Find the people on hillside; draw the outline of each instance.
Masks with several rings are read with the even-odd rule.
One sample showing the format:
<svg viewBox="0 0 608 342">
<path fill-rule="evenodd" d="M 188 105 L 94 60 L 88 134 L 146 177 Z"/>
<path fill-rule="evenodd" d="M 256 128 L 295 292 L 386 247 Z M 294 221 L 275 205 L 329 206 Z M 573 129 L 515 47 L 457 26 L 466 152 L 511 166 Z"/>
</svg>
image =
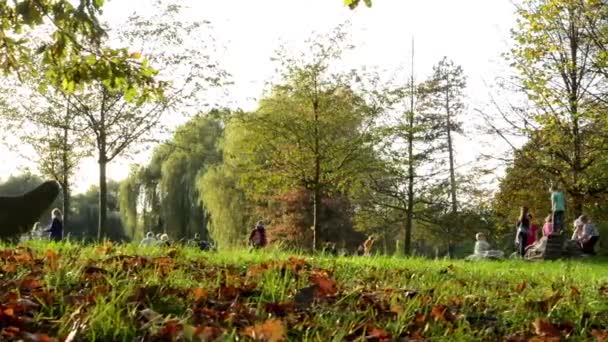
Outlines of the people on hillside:
<svg viewBox="0 0 608 342">
<path fill-rule="evenodd" d="M 554 215 L 550 214 L 545 218 L 545 221 L 542 229 L 542 233 L 544 237 L 551 235 L 553 232 L 553 216 Z"/>
<path fill-rule="evenodd" d="M 577 228 L 573 236 L 573 240 L 577 241 L 583 253 L 592 255 L 595 254 L 594 247 L 599 239 L 599 232 L 595 225 L 587 215 L 581 215 L 579 218 L 581 224 L 583 225 Z"/>
<path fill-rule="evenodd" d="M 565 195 L 557 185 L 553 185 L 550 189 L 551 195 L 551 201 L 553 220 L 553 228 L 555 234 L 561 234 L 564 228 L 564 219 L 565 215 L 566 203 Z"/>
<path fill-rule="evenodd" d="M 265 247 L 267 245 L 266 230 L 264 225 L 262 221 L 259 221 L 251 232 L 249 238 L 249 243 L 251 247 L 256 248 L 256 249 Z"/>
<path fill-rule="evenodd" d="M 42 232 L 48 233 L 50 240 L 55 241 L 61 241 L 63 237 L 63 225 L 62 214 L 59 208 L 54 208 L 51 213 L 52 218 L 51 225 L 47 229 Z"/>
<path fill-rule="evenodd" d="M 157 239 L 155 238 L 154 233 L 150 231 L 150 232 L 147 233 L 145 238 L 141 240 L 140 245 L 141 246 L 149 246 L 154 245 L 157 243 Z"/>
<path fill-rule="evenodd" d="M 527 238 L 526 247 L 533 245 L 538 240 L 537 238 L 538 230 L 539 226 L 535 223 L 534 222 L 532 213 L 528 213 L 528 216 L 530 225 L 528 234 Z"/>
<path fill-rule="evenodd" d="M 517 249 L 518 254 L 522 257 L 525 255 L 525 250 L 528 239 L 528 236 L 530 228 L 530 222 L 528 214 L 528 208 L 524 206 L 520 208 L 520 215 L 516 225 L 517 230 L 516 231 L 516 237 L 515 242 Z"/>
<path fill-rule="evenodd" d="M 487 258 L 502 258 L 505 254 L 499 250 L 492 250 L 491 246 L 487 240 L 487 236 L 484 233 L 480 232 L 475 235 L 476 242 L 474 248 L 474 254 L 467 257 L 466 260 L 477 260 Z"/>
</svg>

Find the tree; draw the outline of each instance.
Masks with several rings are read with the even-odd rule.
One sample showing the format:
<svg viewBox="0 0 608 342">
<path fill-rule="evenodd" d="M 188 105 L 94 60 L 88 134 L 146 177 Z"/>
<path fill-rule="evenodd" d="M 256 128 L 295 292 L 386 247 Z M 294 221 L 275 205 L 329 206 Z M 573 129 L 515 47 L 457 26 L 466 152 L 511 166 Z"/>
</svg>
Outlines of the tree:
<svg viewBox="0 0 608 342">
<path fill-rule="evenodd" d="M 174 82 L 162 81 L 164 88 L 164 97 L 152 99 L 134 88 L 130 88 L 125 91 L 116 91 L 105 83 L 97 83 L 70 97 L 71 101 L 70 105 L 74 106 L 87 127 L 87 131 L 94 136 L 94 142 L 99 168 L 99 207 L 98 238 L 102 238 L 106 219 L 107 194 L 106 181 L 106 169 L 108 164 L 118 157 L 130 152 L 134 145 L 149 140 L 147 136 L 162 122 L 163 116 L 173 110 L 177 111 L 180 107 L 192 105 L 189 101 L 197 99 L 201 91 L 205 90 L 204 85 L 216 86 L 220 77 L 215 66 L 204 53 L 204 51 L 183 48 L 181 43 L 191 35 L 204 39 L 206 34 L 192 31 L 203 26 L 199 23 L 181 24 L 177 16 L 183 9 L 179 6 L 170 4 L 164 9 L 163 16 L 157 13 L 148 18 L 135 15 L 131 17 L 131 24 L 125 26 L 127 31 L 118 35 L 132 46 L 143 45 L 151 33 L 155 35 L 154 46 L 159 49 L 150 52 L 150 63 L 163 67 L 164 73 L 157 77 L 176 78 Z M 205 48 L 203 44 L 194 44 L 199 48 Z"/>
<path fill-rule="evenodd" d="M 377 111 L 355 92 L 353 85 L 356 78 L 351 74 L 331 74 L 330 63 L 338 59 L 342 51 L 340 46 L 345 36 L 338 31 L 337 35 L 331 38 L 329 43 L 315 41 L 311 45 L 312 57 L 299 59 L 280 55 L 285 69 L 284 83 L 274 86 L 270 95 L 260 101 L 258 109 L 253 113 L 241 117 L 243 136 L 226 142 L 231 162 L 243 170 L 242 184 L 253 184 L 246 188 L 259 199 L 300 187 L 311 191 L 312 221 L 312 250 L 316 249 L 318 234 L 322 232 L 319 219 L 322 195 L 344 190 L 360 171 L 367 168 L 374 137 L 372 130 Z"/>
<path fill-rule="evenodd" d="M 6 82 L 2 93 L 5 110 L 1 115 L 9 127 L 13 127 L 12 131 L 19 139 L 19 144 L 12 147 L 24 157 L 37 164 L 41 174 L 59 182 L 62 188 L 63 200 L 63 219 L 65 228 L 70 226 L 71 208 L 70 204 L 72 184 L 71 180 L 81 159 L 88 154 L 87 143 L 87 138 L 81 127 L 78 127 L 77 115 L 67 100 L 69 95 L 62 91 L 49 91 L 39 96 L 33 96 L 18 84 Z M 34 153 L 30 154 L 28 150 L 23 148 L 24 143 L 30 145 Z M 34 87 L 34 81 L 30 78 L 26 81 L 29 86 Z M 41 82 L 39 77 L 36 85 Z"/>
<path fill-rule="evenodd" d="M 599 16 L 608 6 L 603 2 L 558 0 L 549 2 L 534 0 L 527 0 L 518 9 L 519 22 L 512 34 L 516 44 L 507 56 L 518 74 L 514 81 L 520 91 L 527 96 L 529 108 L 515 111 L 510 115 L 502 114 L 503 118 L 515 129 L 526 136 L 534 147 L 530 149 L 515 149 L 516 157 L 525 158 L 527 164 L 555 182 L 561 183 L 568 197 L 575 215 L 581 215 L 585 204 L 591 197 L 608 192 L 608 178 L 605 171 L 607 138 L 605 131 L 608 121 L 606 117 L 606 75 L 603 66 L 604 47 L 599 44 L 605 36 L 606 21 Z"/>
<path fill-rule="evenodd" d="M 0 4 L 3 23 L 0 33 L 3 37 L 0 45 L 4 53 L 0 59 L 0 66 L 6 74 L 17 73 L 39 74 L 35 55 L 41 55 L 43 81 L 40 87 L 50 84 L 70 92 L 93 81 L 103 80 L 114 89 L 124 91 L 135 88 L 144 93 L 158 93 L 162 90 L 157 86 L 145 61 L 141 62 L 127 49 L 101 48 L 99 43 L 106 34 L 97 18 L 105 0 L 79 0 L 76 7 L 73 1 L 65 0 L 23 0 L 12 2 L 4 2 Z M 46 28 L 44 40 L 32 42 L 29 35 L 36 28 Z"/>
<path fill-rule="evenodd" d="M 345 5 L 347 5 L 351 10 L 356 8 L 360 3 L 362 1 L 358 0 L 343 0 Z M 372 5 L 372 0 L 365 0 L 363 1 L 367 7 L 371 7 Z"/>
<path fill-rule="evenodd" d="M 455 161 L 453 141 L 453 135 L 456 133 L 462 133 L 461 123 L 455 117 L 464 110 L 463 92 L 466 86 L 466 78 L 461 67 L 456 65 L 445 57 L 433 68 L 433 73 L 429 79 L 421 88 L 421 96 L 426 110 L 436 115 L 442 116 L 444 121 L 442 126 L 445 136 L 445 144 L 448 156 L 450 197 L 452 212 L 454 213 L 458 212 L 457 187 L 455 169 Z"/>
</svg>

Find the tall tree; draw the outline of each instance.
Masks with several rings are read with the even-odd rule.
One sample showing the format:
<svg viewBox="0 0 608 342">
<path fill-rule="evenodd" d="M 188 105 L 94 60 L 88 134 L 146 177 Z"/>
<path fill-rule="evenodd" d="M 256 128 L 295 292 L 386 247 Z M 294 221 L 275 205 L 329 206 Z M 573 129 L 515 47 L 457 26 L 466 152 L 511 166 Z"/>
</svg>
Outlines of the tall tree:
<svg viewBox="0 0 608 342">
<path fill-rule="evenodd" d="M 373 137 L 372 131 L 377 113 L 376 108 L 368 104 L 363 97 L 357 94 L 353 86 L 356 79 L 353 74 L 337 74 L 330 71 L 331 64 L 341 56 L 345 35 L 339 31 L 328 41 L 316 41 L 311 44 L 312 55 L 299 58 L 280 56 L 284 66 L 283 83 L 274 86 L 270 95 L 261 100 L 256 112 L 242 116 L 243 136 L 228 143 L 229 155 L 235 156 L 231 162 L 237 163 L 244 171 L 243 182 L 255 184 L 253 188 L 259 190 L 256 195 L 269 195 L 292 188 L 301 187 L 311 192 L 312 228 L 312 248 L 316 250 L 318 236 L 326 227 L 321 227 L 320 216 L 322 196 L 345 187 L 360 171 L 368 166 L 365 159 L 370 155 Z"/>
<path fill-rule="evenodd" d="M 433 74 L 422 87 L 422 99 L 425 103 L 426 108 L 437 115 L 441 115 L 444 119 L 443 127 L 445 134 L 446 149 L 448 156 L 450 199 L 451 203 L 452 213 L 458 212 L 457 188 L 455 166 L 454 143 L 454 133 L 462 133 L 461 125 L 456 116 L 463 113 L 464 105 L 464 90 L 466 86 L 466 78 L 461 67 L 456 65 L 445 57 L 433 68 Z"/>
</svg>

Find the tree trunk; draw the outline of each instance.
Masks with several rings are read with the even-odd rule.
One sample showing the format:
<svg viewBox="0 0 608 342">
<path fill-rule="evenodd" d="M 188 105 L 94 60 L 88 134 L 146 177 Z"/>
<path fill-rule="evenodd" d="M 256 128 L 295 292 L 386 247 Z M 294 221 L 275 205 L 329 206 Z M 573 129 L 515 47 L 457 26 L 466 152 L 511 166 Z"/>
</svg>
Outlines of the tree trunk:
<svg viewBox="0 0 608 342">
<path fill-rule="evenodd" d="M 447 137 L 449 158 L 450 178 L 450 187 L 451 197 L 452 213 L 456 213 L 458 208 L 457 204 L 456 185 L 455 174 L 454 159 L 454 155 L 452 137 L 450 112 L 449 101 L 450 101 L 449 94 L 449 80 L 446 79 L 446 109 L 447 131 Z"/>
<path fill-rule="evenodd" d="M 414 188 L 414 153 L 413 149 L 414 141 L 414 98 L 415 94 L 414 75 L 414 42 L 412 37 L 412 47 L 411 66 L 412 68 L 410 78 L 410 110 L 408 114 L 408 133 L 407 137 L 408 149 L 408 182 L 407 199 L 406 222 L 404 236 L 404 255 L 411 255 L 411 236 L 413 225 Z"/>
<path fill-rule="evenodd" d="M 107 163 L 104 157 L 100 157 L 99 164 L 99 204 L 98 227 L 98 240 L 101 241 L 101 239 L 105 237 L 106 232 L 107 216 L 107 188 L 106 169 Z"/>
<path fill-rule="evenodd" d="M 315 96 L 313 99 L 314 125 L 314 136 L 315 172 L 313 184 L 314 188 L 313 201 L 313 232 L 312 251 L 316 252 L 318 234 L 319 232 L 319 216 L 320 196 L 320 174 L 321 162 L 320 158 L 319 115 L 319 104 L 318 99 L 316 96 L 316 77 L 314 81 L 315 85 Z"/>
</svg>

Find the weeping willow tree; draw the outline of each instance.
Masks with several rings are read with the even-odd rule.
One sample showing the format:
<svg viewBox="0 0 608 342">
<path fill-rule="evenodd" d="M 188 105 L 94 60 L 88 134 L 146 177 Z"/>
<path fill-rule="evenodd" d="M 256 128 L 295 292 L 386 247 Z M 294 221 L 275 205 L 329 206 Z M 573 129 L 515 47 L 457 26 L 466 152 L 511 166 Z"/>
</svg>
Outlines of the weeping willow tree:
<svg viewBox="0 0 608 342">
<path fill-rule="evenodd" d="M 173 138 L 157 147 L 149 164 L 137 169 L 121 186 L 122 217 L 133 237 L 143 236 L 144 231 L 165 232 L 175 239 L 192 237 L 196 232 L 206 238 L 208 216 L 201 204 L 200 195 L 197 179 L 208 170 L 208 168 L 219 163 L 221 159 L 218 143 L 223 134 L 223 128 L 218 116 L 220 112 L 215 111 L 207 115 L 198 115 L 175 131 Z"/>
<path fill-rule="evenodd" d="M 250 205 L 247 201 L 244 191 L 239 187 L 237 178 L 233 169 L 229 165 L 224 164 L 211 168 L 197 180 L 197 186 L 201 195 L 201 203 L 210 216 L 210 223 L 208 227 L 209 232 L 213 240 L 220 246 L 236 246 L 243 245 L 246 241 L 246 236 L 248 229 L 253 223 L 254 218 L 251 214 L 251 209 Z"/>
</svg>

